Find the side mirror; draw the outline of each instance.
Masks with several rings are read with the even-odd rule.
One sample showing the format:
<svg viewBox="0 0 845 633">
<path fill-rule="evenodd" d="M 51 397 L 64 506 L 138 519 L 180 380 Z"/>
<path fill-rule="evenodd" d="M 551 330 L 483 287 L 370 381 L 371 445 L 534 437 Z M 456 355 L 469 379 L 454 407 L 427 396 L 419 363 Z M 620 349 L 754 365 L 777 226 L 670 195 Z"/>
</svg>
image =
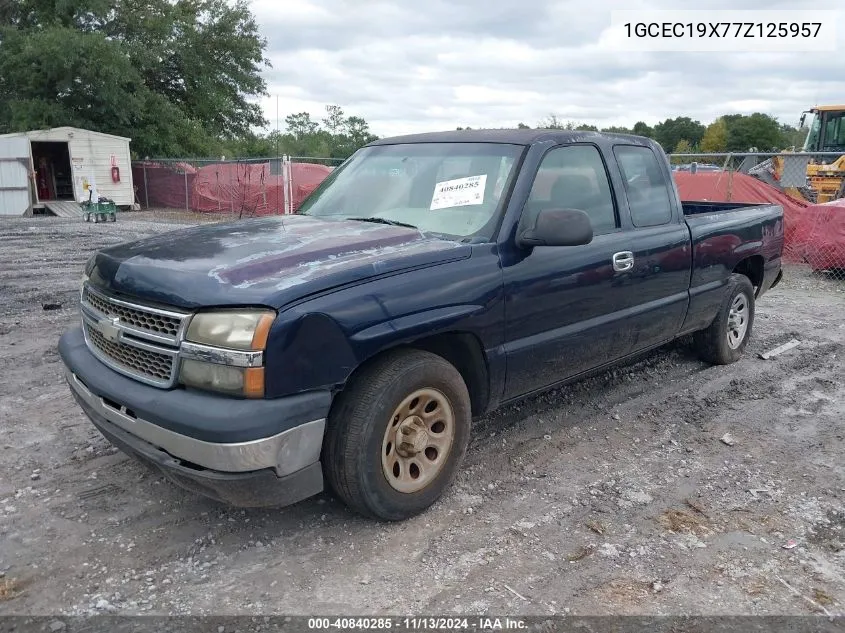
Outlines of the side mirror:
<svg viewBox="0 0 845 633">
<path fill-rule="evenodd" d="M 590 218 L 585 211 L 574 209 L 554 209 L 546 208 L 539 211 L 531 222 L 519 227 L 516 239 L 517 245 L 524 248 L 531 248 L 537 246 L 573 246 L 589 244 L 593 238 L 593 230 Z"/>
</svg>

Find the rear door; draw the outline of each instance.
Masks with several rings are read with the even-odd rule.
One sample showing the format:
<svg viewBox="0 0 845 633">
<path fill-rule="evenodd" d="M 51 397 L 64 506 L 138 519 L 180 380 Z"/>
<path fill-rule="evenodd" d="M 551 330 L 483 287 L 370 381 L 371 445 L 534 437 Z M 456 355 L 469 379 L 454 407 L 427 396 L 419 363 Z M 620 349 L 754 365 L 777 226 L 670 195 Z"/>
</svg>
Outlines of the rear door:
<svg viewBox="0 0 845 633">
<path fill-rule="evenodd" d="M 683 212 L 671 185 L 671 173 L 663 158 L 647 145 L 614 145 L 613 150 L 621 177 L 620 205 L 626 211 L 622 215 L 632 267 L 625 282 L 635 287 L 640 303 L 627 320 L 635 336 L 630 352 L 637 352 L 672 340 L 680 329 L 688 309 L 690 278 L 692 259 L 689 230 L 683 218 Z"/>
<path fill-rule="evenodd" d="M 578 208 L 588 213 L 594 226 L 594 240 L 588 245 L 561 247 L 534 247 L 503 266 L 506 307 L 505 351 L 507 358 L 507 372 L 504 398 L 509 399 L 547 386 L 624 356 L 630 350 L 635 338 L 628 320 L 642 302 L 636 280 L 623 262 L 626 253 L 632 249 L 630 236 L 622 228 L 616 196 L 611 185 L 607 165 L 598 147 L 591 144 L 569 144 L 550 148 L 542 159 L 522 214 L 532 214 L 543 208 Z"/>
<path fill-rule="evenodd" d="M 25 135 L 0 138 L 0 215 L 21 216 L 25 214 L 30 207 L 30 195 L 29 172 L 30 161 L 29 140 Z"/>
</svg>

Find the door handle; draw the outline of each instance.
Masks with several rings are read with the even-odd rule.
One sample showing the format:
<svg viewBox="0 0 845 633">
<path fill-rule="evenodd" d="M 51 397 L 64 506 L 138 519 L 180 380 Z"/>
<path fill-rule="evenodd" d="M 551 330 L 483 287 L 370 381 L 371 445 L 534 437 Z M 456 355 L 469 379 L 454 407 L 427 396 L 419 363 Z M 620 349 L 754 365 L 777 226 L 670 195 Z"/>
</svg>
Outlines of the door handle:
<svg viewBox="0 0 845 633">
<path fill-rule="evenodd" d="M 622 251 L 614 254 L 612 258 L 613 268 L 615 272 L 623 272 L 631 270 L 634 265 L 634 257 L 632 251 Z"/>
</svg>

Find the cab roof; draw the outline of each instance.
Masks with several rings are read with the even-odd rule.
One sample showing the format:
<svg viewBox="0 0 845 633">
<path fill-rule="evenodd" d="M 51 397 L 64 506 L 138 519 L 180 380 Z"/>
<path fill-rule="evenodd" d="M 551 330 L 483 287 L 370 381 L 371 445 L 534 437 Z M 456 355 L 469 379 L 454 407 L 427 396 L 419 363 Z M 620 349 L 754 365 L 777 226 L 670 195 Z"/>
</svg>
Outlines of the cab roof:
<svg viewBox="0 0 845 633">
<path fill-rule="evenodd" d="M 640 136 L 614 133 L 604 133 L 588 131 L 547 129 L 472 129 L 422 133 L 384 138 L 373 141 L 369 145 L 385 145 L 405 143 L 471 142 L 478 143 L 505 143 L 521 145 L 531 145 L 535 143 L 549 141 L 554 143 L 595 142 L 614 140 L 637 144 L 650 145 L 655 142 Z"/>
<path fill-rule="evenodd" d="M 845 105 L 823 105 L 819 106 L 813 106 L 810 111 L 818 111 L 822 112 L 833 111 L 841 111 L 845 112 Z"/>
</svg>

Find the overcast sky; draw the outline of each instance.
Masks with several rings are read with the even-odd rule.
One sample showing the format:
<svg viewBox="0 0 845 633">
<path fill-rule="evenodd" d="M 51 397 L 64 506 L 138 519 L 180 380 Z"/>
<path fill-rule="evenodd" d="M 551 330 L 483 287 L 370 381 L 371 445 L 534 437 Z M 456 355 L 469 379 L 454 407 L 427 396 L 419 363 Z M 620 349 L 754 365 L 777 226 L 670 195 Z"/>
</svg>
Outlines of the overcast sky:
<svg viewBox="0 0 845 633">
<path fill-rule="evenodd" d="M 796 124 L 801 111 L 816 103 L 845 103 L 845 13 L 839 13 L 837 53 L 637 53 L 612 51 L 602 44 L 614 9 L 794 9 L 802 6 L 837 10 L 842 0 L 699 0 L 693 3 L 655 0 L 388 0 L 253 0 L 252 7 L 268 43 L 267 54 L 273 67 L 265 71 L 270 96 L 262 101 L 271 129 L 276 125 L 277 99 L 282 128 L 285 115 L 306 110 L 319 120 L 326 104 L 339 104 L 347 114 L 363 116 L 379 136 L 459 127 L 504 127 L 523 122 L 533 127 L 552 112 L 564 120 L 607 125 L 630 125 L 639 120 L 652 124 L 669 117 L 687 115 L 707 123 L 722 113 L 768 112 L 786 123 Z"/>
</svg>

